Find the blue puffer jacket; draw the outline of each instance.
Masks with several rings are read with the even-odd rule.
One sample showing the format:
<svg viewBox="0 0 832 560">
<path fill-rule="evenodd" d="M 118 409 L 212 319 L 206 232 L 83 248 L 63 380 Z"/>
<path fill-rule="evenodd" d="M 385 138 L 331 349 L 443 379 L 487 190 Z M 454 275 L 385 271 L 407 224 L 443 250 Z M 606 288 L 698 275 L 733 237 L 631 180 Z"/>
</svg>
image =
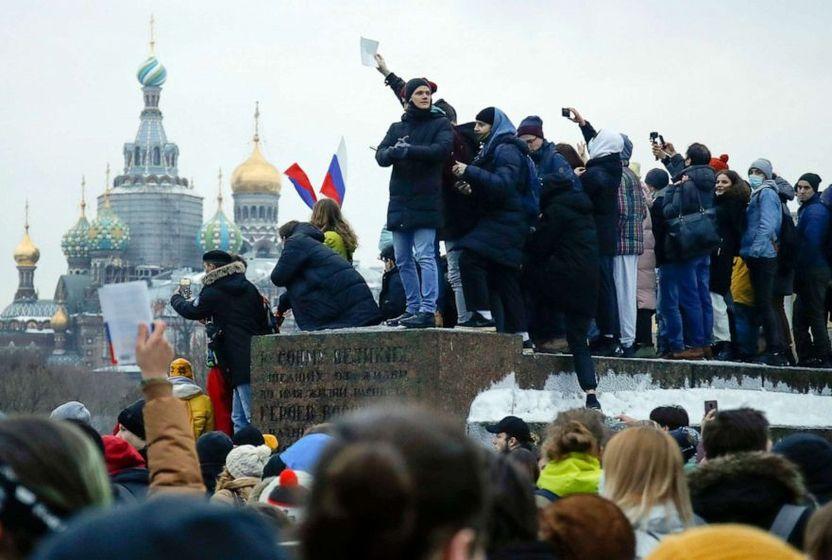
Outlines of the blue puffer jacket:
<svg viewBox="0 0 832 560">
<path fill-rule="evenodd" d="M 300 223 L 285 242 L 282 254 L 271 274 L 271 281 L 278 286 L 285 286 L 288 290 L 280 298 L 278 309 L 281 313 L 291 308 L 298 327 L 303 331 L 355 327 L 379 324 L 383 318 L 363 277 L 342 257 L 323 243 L 324 237 L 319 229 L 308 223 Z"/>
<path fill-rule="evenodd" d="M 825 251 L 827 245 L 829 232 L 830 210 L 820 201 L 820 194 L 817 193 L 799 207 L 798 214 L 797 230 L 798 234 L 798 249 L 796 261 L 796 268 L 803 269 L 820 268 L 829 266 Z"/>
<path fill-rule="evenodd" d="M 535 165 L 538 177 L 542 181 L 543 177 L 549 175 L 555 175 L 559 177 L 567 177 L 571 183 L 573 191 L 581 191 L 582 188 L 580 180 L 566 160 L 556 149 L 555 144 L 546 140 L 538 151 L 529 154 Z"/>
<path fill-rule="evenodd" d="M 741 240 L 740 255 L 744 258 L 776 258 L 777 254 L 775 246 L 779 238 L 779 233 L 782 222 L 782 208 L 777 185 L 773 180 L 766 180 L 760 188 L 752 192 L 751 198 L 746 211 L 746 227 Z"/>
<path fill-rule="evenodd" d="M 462 178 L 470 184 L 479 202 L 480 214 L 476 226 L 459 241 L 458 247 L 470 250 L 492 261 L 508 267 L 520 268 L 523 260 L 522 250 L 529 229 L 522 203 L 521 193 L 528 171 L 526 156 L 528 150 L 526 144 L 511 133 L 503 133 L 487 142 L 483 152 L 467 168 Z"/>
</svg>

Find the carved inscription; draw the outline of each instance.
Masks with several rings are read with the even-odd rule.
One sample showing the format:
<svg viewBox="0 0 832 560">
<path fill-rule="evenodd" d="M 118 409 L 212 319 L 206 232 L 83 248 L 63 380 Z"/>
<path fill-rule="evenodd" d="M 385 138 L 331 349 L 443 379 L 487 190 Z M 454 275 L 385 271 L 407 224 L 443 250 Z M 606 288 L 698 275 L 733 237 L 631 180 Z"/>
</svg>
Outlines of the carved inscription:
<svg viewBox="0 0 832 560">
<path fill-rule="evenodd" d="M 283 447 L 299 439 L 308 426 L 328 421 L 335 416 L 373 401 L 407 398 L 413 390 L 408 368 L 411 361 L 409 349 L 403 346 L 362 346 L 312 349 L 304 348 L 281 349 L 273 354 L 270 361 L 263 360 L 266 372 L 258 391 L 259 410 L 255 411 L 258 423 L 264 430 L 276 434 Z"/>
</svg>

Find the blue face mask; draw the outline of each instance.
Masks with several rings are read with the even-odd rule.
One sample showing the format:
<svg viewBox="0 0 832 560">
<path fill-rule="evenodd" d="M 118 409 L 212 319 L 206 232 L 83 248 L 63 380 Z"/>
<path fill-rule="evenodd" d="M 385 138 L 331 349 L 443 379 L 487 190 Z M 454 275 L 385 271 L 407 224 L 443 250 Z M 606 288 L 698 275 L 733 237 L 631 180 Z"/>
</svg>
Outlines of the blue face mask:
<svg viewBox="0 0 832 560">
<path fill-rule="evenodd" d="M 763 183 L 764 182 L 764 178 L 758 175 L 750 175 L 749 178 L 749 183 L 752 188 L 755 189 L 759 188 Z"/>
</svg>

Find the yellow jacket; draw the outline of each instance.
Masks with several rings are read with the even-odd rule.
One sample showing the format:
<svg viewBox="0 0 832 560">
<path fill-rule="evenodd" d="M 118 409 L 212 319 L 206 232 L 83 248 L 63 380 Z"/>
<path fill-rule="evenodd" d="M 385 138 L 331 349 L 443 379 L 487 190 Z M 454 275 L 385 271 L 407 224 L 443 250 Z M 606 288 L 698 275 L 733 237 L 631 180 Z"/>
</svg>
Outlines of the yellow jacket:
<svg viewBox="0 0 832 560">
<path fill-rule="evenodd" d="M 195 440 L 203 434 L 214 430 L 214 417 L 212 405 L 209 397 L 188 377 L 169 377 L 169 380 L 173 386 L 173 395 L 186 403 Z"/>
<path fill-rule="evenodd" d="M 348 252 L 347 248 L 343 239 L 336 231 L 328 231 L 324 233 L 324 244 L 332 249 L 346 260 L 351 262 L 352 258 L 352 254 Z"/>
<path fill-rule="evenodd" d="M 733 264 L 731 282 L 731 295 L 735 303 L 750 306 L 754 306 L 754 293 L 748 269 L 741 257 L 735 257 Z"/>
</svg>

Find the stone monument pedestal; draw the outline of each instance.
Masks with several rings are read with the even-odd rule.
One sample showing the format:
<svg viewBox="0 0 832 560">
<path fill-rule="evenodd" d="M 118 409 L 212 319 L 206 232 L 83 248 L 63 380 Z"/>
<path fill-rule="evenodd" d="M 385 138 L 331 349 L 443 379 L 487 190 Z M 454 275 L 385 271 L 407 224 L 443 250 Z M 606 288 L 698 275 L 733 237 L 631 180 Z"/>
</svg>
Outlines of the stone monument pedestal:
<svg viewBox="0 0 832 560">
<path fill-rule="evenodd" d="M 309 426 L 328 421 L 334 416 L 354 408 L 386 402 L 420 402 L 465 421 L 472 401 L 478 393 L 511 372 L 522 350 L 522 342 L 518 336 L 479 333 L 444 329 L 406 330 L 383 328 L 374 328 L 258 337 L 254 339 L 252 353 L 252 420 L 262 431 L 277 435 L 282 447 L 296 441 Z"/>
</svg>

